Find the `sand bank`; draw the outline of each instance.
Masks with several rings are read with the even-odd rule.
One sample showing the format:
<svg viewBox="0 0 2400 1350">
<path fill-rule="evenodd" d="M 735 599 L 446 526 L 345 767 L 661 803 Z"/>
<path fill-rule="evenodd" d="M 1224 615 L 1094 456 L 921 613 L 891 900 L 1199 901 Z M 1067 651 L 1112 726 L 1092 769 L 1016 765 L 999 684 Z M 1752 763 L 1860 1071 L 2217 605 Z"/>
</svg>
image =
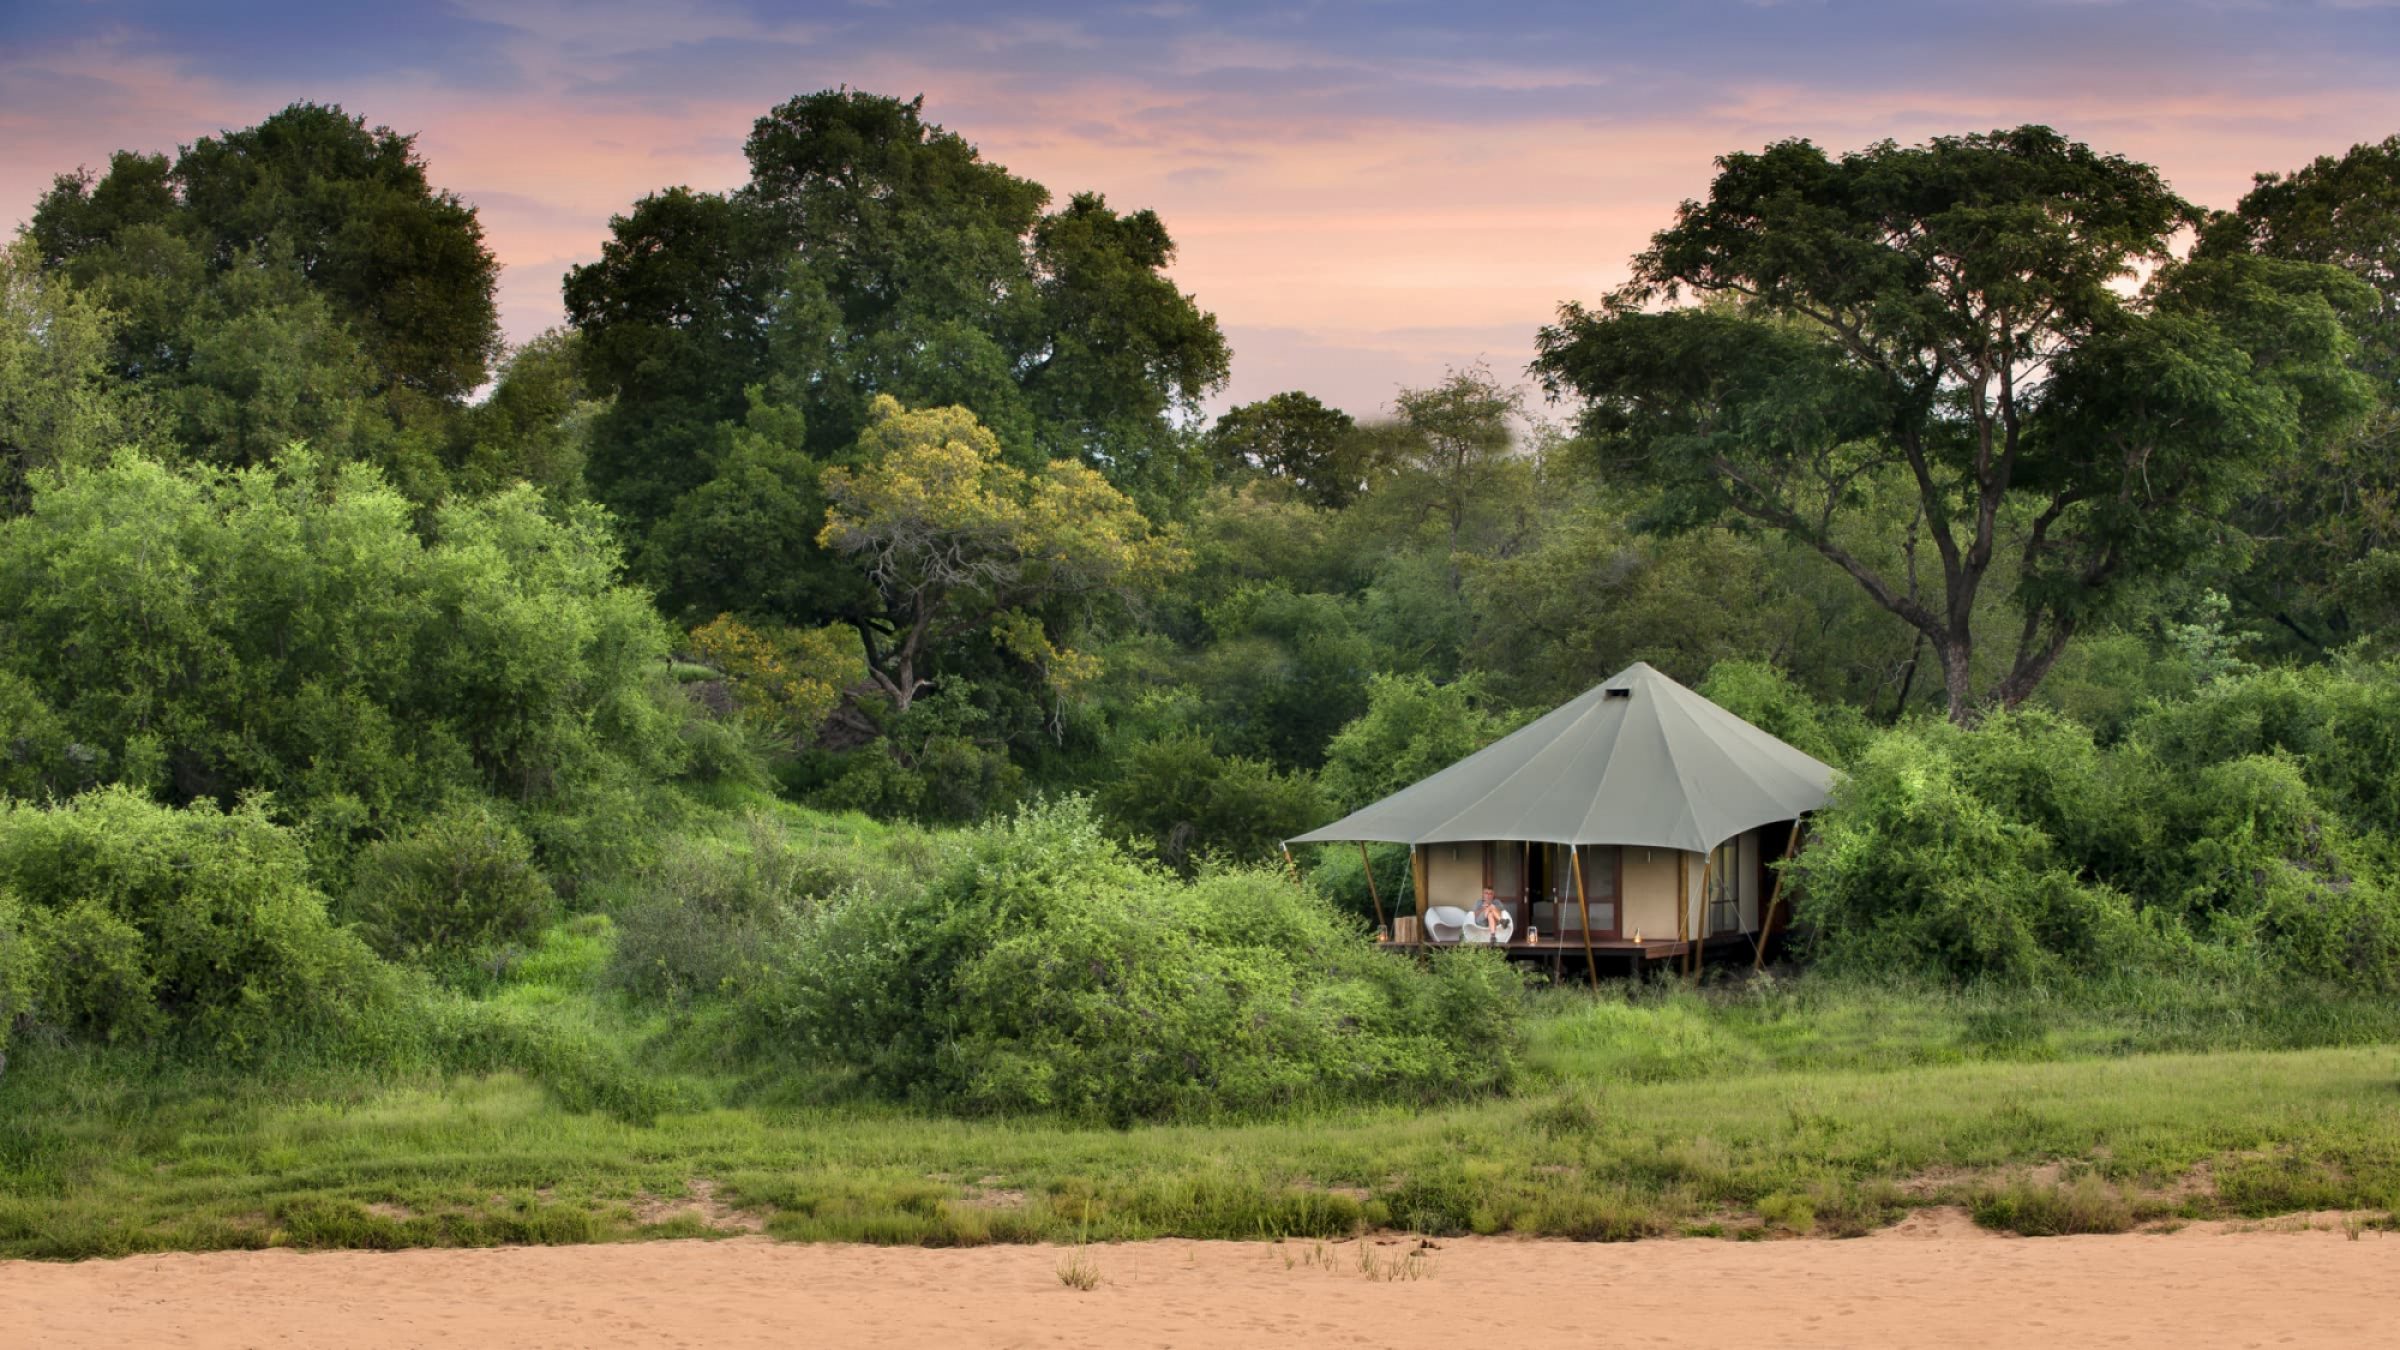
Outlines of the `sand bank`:
<svg viewBox="0 0 2400 1350">
<path fill-rule="evenodd" d="M 831 1347 L 974 1346 L 1243 1347 L 1265 1345 L 1424 1347 L 1701 1345 L 2038 1347 L 2045 1350 L 2092 1345 L 2281 1346 L 2400 1344 L 2400 1235 L 2195 1228 L 2171 1234 L 2007 1240 L 1978 1233 L 1959 1216 L 1930 1212 L 1874 1239 L 1748 1243 L 1691 1239 L 1614 1245 L 1492 1239 L 1442 1241 L 1409 1262 L 1410 1239 L 1369 1240 L 1376 1275 L 1363 1271 L 1359 1244 L 1158 1242 L 1092 1247 L 1082 1254 L 1102 1281 L 1089 1293 L 1064 1286 L 1058 1270 L 1077 1253 L 1048 1246 L 942 1250 L 785 1245 L 757 1238 L 557 1248 L 165 1255 L 75 1264 L 0 1263 L 0 1342 L 12 1347 L 551 1346 Z"/>
</svg>

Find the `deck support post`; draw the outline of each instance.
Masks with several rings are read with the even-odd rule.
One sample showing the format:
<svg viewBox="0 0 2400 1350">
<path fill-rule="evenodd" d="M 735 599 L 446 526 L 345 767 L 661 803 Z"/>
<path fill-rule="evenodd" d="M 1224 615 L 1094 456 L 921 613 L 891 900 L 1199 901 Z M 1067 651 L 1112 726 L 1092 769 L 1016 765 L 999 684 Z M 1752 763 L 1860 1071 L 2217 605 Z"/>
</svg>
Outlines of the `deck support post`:
<svg viewBox="0 0 2400 1350">
<path fill-rule="evenodd" d="M 1385 924 L 1384 913 L 1381 907 L 1370 855 L 1366 842 L 1362 840 L 1358 843 L 1371 901 L 1373 905 L 1379 932 L 1383 932 Z"/>
<path fill-rule="evenodd" d="M 1583 873 L 1580 865 L 1579 846 L 1570 843 L 1570 866 L 1574 876 L 1577 900 L 1582 921 L 1580 930 L 1587 959 L 1587 977 L 1595 990 L 1597 986 L 1596 957 L 1592 942 L 1588 904 Z"/>
<path fill-rule="evenodd" d="M 1778 866 L 1766 907 L 1762 913 L 1756 941 L 1756 952 L 1754 960 L 1754 971 L 1763 970 L 1764 943 L 1771 930 L 1785 880 L 1785 867 Z M 1794 819 L 1781 862 L 1788 864 L 1795 855 L 1801 834 L 1801 821 Z"/>
</svg>

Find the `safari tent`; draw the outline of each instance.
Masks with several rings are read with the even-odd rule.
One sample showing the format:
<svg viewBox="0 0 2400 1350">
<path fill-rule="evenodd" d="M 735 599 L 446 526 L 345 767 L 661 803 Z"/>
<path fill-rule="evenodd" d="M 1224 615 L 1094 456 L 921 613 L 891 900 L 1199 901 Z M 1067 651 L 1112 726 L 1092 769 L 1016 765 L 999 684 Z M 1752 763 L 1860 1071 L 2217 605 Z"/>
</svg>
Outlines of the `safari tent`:
<svg viewBox="0 0 2400 1350">
<path fill-rule="evenodd" d="M 1514 956 L 1595 964 L 1601 954 L 1632 960 L 1697 959 L 1709 944 L 1761 942 L 1778 915 L 1771 864 L 1795 847 L 1799 818 L 1826 802 L 1833 769 L 1690 691 L 1645 663 L 1637 663 L 1561 707 L 1465 759 L 1290 843 L 1385 842 L 1410 846 L 1416 913 L 1394 921 L 1390 938 L 1404 947 L 1447 941 L 1494 941 Z M 1497 925 L 1463 923 L 1488 886 L 1505 918 Z"/>
</svg>

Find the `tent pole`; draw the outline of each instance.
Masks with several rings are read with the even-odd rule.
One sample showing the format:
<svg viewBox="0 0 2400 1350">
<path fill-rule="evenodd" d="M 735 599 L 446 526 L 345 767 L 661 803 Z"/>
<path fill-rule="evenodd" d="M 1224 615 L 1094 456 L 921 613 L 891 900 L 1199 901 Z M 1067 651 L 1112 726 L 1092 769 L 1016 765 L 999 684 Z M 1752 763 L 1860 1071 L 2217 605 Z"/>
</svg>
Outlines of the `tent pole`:
<svg viewBox="0 0 2400 1350">
<path fill-rule="evenodd" d="M 1583 874 L 1580 866 L 1579 849 L 1578 845 L 1570 844 L 1570 865 L 1575 879 L 1576 893 L 1582 920 L 1581 929 L 1582 939 L 1587 959 L 1587 975 L 1593 987 L 1597 987 L 1596 955 L 1593 948 L 1590 927 L 1590 918 Z"/>
<path fill-rule="evenodd" d="M 1697 975 L 1701 966 L 1701 951 L 1706 940 L 1710 902 L 1709 890 L 1713 871 L 1714 855 L 1713 849 L 1705 858 L 1700 882 L 1699 913 L 1688 963 L 1690 973 Z"/>
<path fill-rule="evenodd" d="M 1766 908 L 1762 914 L 1756 942 L 1756 955 L 1754 961 L 1754 971 L 1763 970 L 1764 942 L 1769 935 L 1784 883 L 1784 867 L 1778 866 Z M 1794 819 L 1782 862 L 1788 864 L 1795 855 L 1801 832 L 1801 821 Z"/>
<path fill-rule="evenodd" d="M 1379 932 L 1384 929 L 1385 921 L 1378 894 L 1370 856 L 1366 842 L 1361 840 L 1358 844 Z"/>
<path fill-rule="evenodd" d="M 1422 845 L 1411 844 L 1412 880 L 1416 915 L 1418 922 L 1418 943 L 1416 949 L 1422 959 L 1429 954 L 1431 944 L 1425 925 L 1425 917 L 1428 909 L 1427 886 L 1427 864 Z"/>
<path fill-rule="evenodd" d="M 1287 870 L 1291 878 L 1296 885 L 1300 883 L 1300 874 L 1294 857 L 1287 843 L 1281 847 L 1282 854 L 1287 866 Z"/>
<path fill-rule="evenodd" d="M 1690 880 L 1688 870 L 1688 851 L 1678 849 L 1677 853 L 1678 875 L 1677 940 L 1686 944 L 1688 949 L 1690 910 Z"/>
</svg>

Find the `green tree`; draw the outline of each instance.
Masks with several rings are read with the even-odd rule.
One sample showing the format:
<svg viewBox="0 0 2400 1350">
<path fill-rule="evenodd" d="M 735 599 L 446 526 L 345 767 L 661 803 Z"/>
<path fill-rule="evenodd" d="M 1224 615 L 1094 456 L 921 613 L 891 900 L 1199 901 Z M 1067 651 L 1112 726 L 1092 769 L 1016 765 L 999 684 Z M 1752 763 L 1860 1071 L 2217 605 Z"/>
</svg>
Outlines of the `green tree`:
<svg viewBox="0 0 2400 1350">
<path fill-rule="evenodd" d="M 498 347 L 496 271 L 473 207 L 431 185 L 412 139 L 329 106 L 296 103 L 251 128 L 200 139 L 173 157 L 119 152 L 104 175 L 63 174 L 38 204 L 27 233 L 45 263 L 119 312 L 111 362 L 116 374 L 153 392 L 174 416 L 176 438 L 194 455 L 226 465 L 258 464 L 293 439 L 307 439 L 327 456 L 376 459 L 422 501 L 444 490 L 440 449 L 466 396 L 485 383 Z"/>
<path fill-rule="evenodd" d="M 1491 743 L 1512 728 L 1515 719 L 1491 705 L 1479 677 L 1470 676 L 1442 685 L 1419 675 L 1378 675 L 1369 682 L 1367 710 L 1333 738 L 1320 779 L 1335 809 L 1352 811 L 1440 770 Z"/>
<path fill-rule="evenodd" d="M 707 454 L 714 467 L 711 478 L 679 498 L 643 542 L 638 558 L 641 570 L 658 588 L 668 611 L 690 619 L 728 611 L 772 622 L 794 614 L 864 614 L 874 607 L 867 587 L 855 571 L 817 546 L 827 507 L 818 464 L 805 453 L 805 418 L 794 408 L 769 402 L 762 387 L 753 386 L 744 420 L 716 426 Z"/>
<path fill-rule="evenodd" d="M 1371 444 L 1349 414 L 1325 405 L 1307 393 L 1290 391 L 1228 410 L 1209 430 L 1206 446 L 1221 478 L 1230 479 L 1256 475 L 1288 482 L 1310 503 L 1336 510 L 1350 503 L 1364 484 L 1363 447 Z"/>
<path fill-rule="evenodd" d="M 2074 635 L 2133 585 L 2186 568 L 2219 537 L 2216 521 L 2272 468 L 2364 405 L 2339 316 L 2366 303 L 2358 283 L 2333 269 L 2244 258 L 2174 263 L 2168 243 L 2195 214 L 2150 168 L 2030 127 L 1900 147 L 1889 142 L 1835 159 L 1803 140 L 1723 158 L 1707 201 L 1690 202 L 1634 263 L 1635 278 L 1596 312 L 1571 304 L 1541 336 L 1537 368 L 1550 389 L 1586 400 L 1586 426 L 1609 468 L 1662 490 L 1661 523 L 1689 526 L 1731 517 L 1782 533 L 1813 548 L 1926 638 L 1955 720 L 2024 701 Z M 1844 538 L 1868 486 L 1911 486 L 1921 512 L 1900 572 L 1871 565 Z M 1978 679 L 1976 617 L 1994 573 L 2013 576 L 2020 623 L 1999 676 Z M 1656 313 L 1641 306 L 1689 291 L 1742 302 Z M 2139 296 L 2120 285 L 2145 266 L 2157 271 Z"/>
<path fill-rule="evenodd" d="M 1330 737 L 1366 707 L 1366 681 L 1376 668 L 1374 647 L 1358 629 L 1351 607 L 1335 595 L 1296 592 L 1278 581 L 1244 587 L 1208 612 L 1213 641 L 1189 663 L 1193 684 L 1206 704 L 1211 737 L 1220 750 L 1261 757 L 1281 766 L 1312 768 L 1321 762 Z"/>
<path fill-rule="evenodd" d="M 411 138 L 332 107 L 300 102 L 247 129 L 199 139 L 173 159 L 119 152 L 102 178 L 83 172 L 61 176 L 38 206 L 29 231 L 49 262 L 87 281 L 112 268 L 111 252 L 135 227 L 160 224 L 193 245 L 211 273 L 229 274 L 272 243 L 360 336 L 377 367 L 395 381 L 437 398 L 460 398 L 483 383 L 499 340 L 494 288 L 499 265 L 484 244 L 474 208 L 431 185 Z M 138 365 L 147 353 L 128 349 L 127 365 Z"/>
<path fill-rule="evenodd" d="M 1032 475 L 1006 461 L 998 439 L 962 407 L 909 412 L 888 396 L 878 396 L 859 446 L 860 467 L 827 469 L 822 485 L 831 505 L 818 543 L 861 565 L 878 598 L 877 609 L 856 623 L 866 647 L 869 677 L 895 711 L 904 713 L 932 680 L 933 664 L 944 646 L 972 634 L 988 634 L 1063 691 L 1093 674 L 1093 658 L 1063 645 L 1055 614 L 1101 596 L 1148 590 L 1188 566 L 1188 553 L 1172 535 L 1156 531 L 1131 501 L 1086 465 L 1061 459 Z"/>
<path fill-rule="evenodd" d="M 154 443 L 159 432 L 156 411 L 141 394 L 115 378 L 109 364 L 116 318 L 93 298 L 43 271 L 31 242 L 22 240 L 0 254 L 0 517 L 20 512 L 29 500 L 31 475 L 46 469 L 95 464 L 119 448 Z"/>
<path fill-rule="evenodd" d="M 2292 174 L 2262 174 L 2234 212 L 2214 218 L 2204 232 L 2200 252 L 2207 257 L 2245 254 L 2338 266 L 2373 288 L 2375 304 L 2344 315 L 2358 343 L 2357 365 L 2373 384 L 2379 406 L 2356 427 L 2280 464 L 2234 520 L 2261 545 L 2230 587 L 2245 606 L 2291 636 L 2303 651 L 2323 653 L 2344 645 L 2389 620 L 2379 579 L 2400 561 L 2400 379 L 2400 136 L 2356 146 L 2339 158 L 2324 155 Z"/>
<path fill-rule="evenodd" d="M 646 198 L 614 219 L 598 260 L 568 272 L 564 298 L 591 387 L 612 403 L 594 428 L 587 473 L 595 497 L 637 529 L 647 529 L 673 509 L 679 498 L 708 481 L 720 425 L 743 418 L 750 388 L 760 386 L 767 373 L 770 305 L 786 268 L 767 222 L 740 201 L 677 187 Z"/>
<path fill-rule="evenodd" d="M 1471 512 L 1490 480 L 1508 464 L 1515 441 L 1514 428 L 1523 413 L 1522 394 L 1501 385 L 1487 368 L 1478 367 L 1453 372 L 1437 385 L 1401 391 L 1395 401 L 1401 431 L 1400 454 L 1432 487 L 1435 506 L 1447 526 L 1448 550 L 1456 556 Z"/>
<path fill-rule="evenodd" d="M 1120 486 L 1159 502 L 1179 500 L 1201 486 L 1188 438 L 1174 424 L 1224 379 L 1228 355 L 1215 323 L 1163 276 L 1174 245 L 1153 213 L 1119 214 L 1088 194 L 1046 214 L 1047 190 L 984 160 L 964 138 L 921 119 L 922 104 L 843 90 L 794 98 L 759 119 L 747 141 L 751 182 L 728 196 L 674 189 L 646 199 L 616 221 L 598 262 L 571 272 L 565 292 L 596 389 L 616 400 L 597 430 L 590 471 L 598 497 L 644 531 L 710 478 L 714 427 L 742 419 L 750 386 L 801 415 L 808 455 L 822 464 L 844 461 L 869 422 L 872 398 L 886 394 L 912 406 L 968 406 L 1026 470 L 1063 457 L 1101 468 Z"/>
<path fill-rule="evenodd" d="M 116 781 L 184 803 L 271 792 L 279 810 L 310 826 L 310 845 L 337 876 L 353 843 L 402 827 L 460 793 L 496 796 L 524 812 L 553 869 L 582 869 L 584 848 L 620 848 L 634 793 L 681 768 L 684 715 L 663 682 L 668 638 L 646 595 L 622 586 L 613 532 L 595 507 L 555 511 L 528 486 L 438 508 L 427 518 L 365 466 L 328 467 L 300 454 L 268 469 L 181 472 L 130 455 L 39 482 L 30 511 L 0 524 L 0 721 L 15 722 L 53 779 L 0 778 L 30 795 Z M 16 730 L 0 724 L 0 769 L 14 769 Z"/>
<path fill-rule="evenodd" d="M 1203 734 L 1182 734 L 1137 744 L 1114 771 L 1096 802 L 1103 815 L 1128 833 L 1148 840 L 1160 860 L 1188 876 L 1206 855 L 1253 864 L 1273 860 L 1283 839 L 1321 823 L 1326 816 L 1324 797 L 1306 772 L 1285 773 L 1258 759 L 1217 754 Z"/>
<path fill-rule="evenodd" d="M 582 497 L 584 463 L 591 422 L 601 408 L 581 376 L 574 333 L 553 329 L 510 353 L 502 364 L 490 396 L 464 412 L 445 457 L 455 487 L 469 493 L 491 492 L 518 482 L 529 482 L 557 501 L 572 501 Z"/>
</svg>

